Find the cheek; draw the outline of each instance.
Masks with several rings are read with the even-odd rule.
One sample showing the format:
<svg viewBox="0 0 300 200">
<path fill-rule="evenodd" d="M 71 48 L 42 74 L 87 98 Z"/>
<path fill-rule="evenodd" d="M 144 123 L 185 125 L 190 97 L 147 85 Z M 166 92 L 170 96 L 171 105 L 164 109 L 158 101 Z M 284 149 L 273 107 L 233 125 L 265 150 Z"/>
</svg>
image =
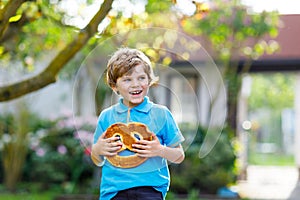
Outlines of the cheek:
<svg viewBox="0 0 300 200">
<path fill-rule="evenodd" d="M 149 79 L 145 79 L 147 80 L 143 81 L 142 86 L 143 88 L 147 88 L 150 87 L 150 83 Z"/>
<path fill-rule="evenodd" d="M 129 86 L 125 84 L 127 83 L 117 83 L 116 86 L 117 89 L 122 90 L 126 89 L 126 88 Z"/>
<path fill-rule="evenodd" d="M 149 88 L 149 84 L 148 83 L 143 85 L 142 84 L 142 88 L 145 90 Z"/>
</svg>

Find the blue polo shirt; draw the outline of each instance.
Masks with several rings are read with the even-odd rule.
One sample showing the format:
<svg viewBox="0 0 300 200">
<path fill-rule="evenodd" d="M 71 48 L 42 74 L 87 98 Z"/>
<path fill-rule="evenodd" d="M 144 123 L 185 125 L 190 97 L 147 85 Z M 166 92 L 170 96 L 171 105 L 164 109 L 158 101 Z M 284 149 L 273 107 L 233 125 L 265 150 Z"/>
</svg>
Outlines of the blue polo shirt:
<svg viewBox="0 0 300 200">
<path fill-rule="evenodd" d="M 148 97 L 145 97 L 143 102 L 137 106 L 130 109 L 123 104 L 123 99 L 120 99 L 118 103 L 102 111 L 98 119 L 98 123 L 94 135 L 94 143 L 96 143 L 100 135 L 111 125 L 118 122 L 126 123 L 131 122 L 138 122 L 143 123 L 148 126 L 149 130 L 156 134 L 161 144 L 172 147 L 178 146 L 184 139 L 170 111 L 164 106 L 156 104 L 150 101 Z M 127 169 L 115 167 L 105 160 L 102 170 L 102 176 L 100 188 L 100 200 L 109 200 L 116 195 L 118 191 L 140 186 L 152 186 L 159 191 L 165 196 L 168 190 L 170 182 L 170 178 L 167 160 L 160 157 L 148 158 L 144 163 L 136 167 Z M 123 154 L 129 154 L 133 152 L 127 150 L 120 152 Z"/>
</svg>

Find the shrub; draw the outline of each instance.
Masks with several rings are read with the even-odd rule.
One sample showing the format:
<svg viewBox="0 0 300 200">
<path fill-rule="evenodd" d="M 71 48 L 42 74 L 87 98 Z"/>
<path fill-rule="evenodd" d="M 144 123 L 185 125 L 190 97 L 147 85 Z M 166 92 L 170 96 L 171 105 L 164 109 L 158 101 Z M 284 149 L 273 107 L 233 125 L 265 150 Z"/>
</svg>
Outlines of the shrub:
<svg viewBox="0 0 300 200">
<path fill-rule="evenodd" d="M 53 184 L 60 184 L 63 190 L 68 193 L 79 192 L 84 192 L 84 190 L 89 190 L 91 183 L 90 183 L 93 176 L 94 168 L 91 162 L 89 154 L 90 152 L 89 148 L 92 141 L 93 131 L 95 125 L 89 122 L 87 118 L 73 118 L 69 116 L 55 120 L 52 120 L 53 125 L 44 129 L 41 129 L 35 133 L 31 133 L 30 145 L 30 149 L 25 167 L 24 180 L 26 181 L 41 182 L 45 190 Z"/>
<path fill-rule="evenodd" d="M 68 115 L 54 119 L 44 119 L 32 113 L 29 113 L 27 128 L 28 132 L 21 138 L 17 140 L 26 140 L 26 145 L 22 150 L 27 153 L 25 163 L 21 166 L 22 172 L 21 176 L 17 181 L 28 182 L 35 182 L 40 183 L 40 189 L 45 189 L 52 188 L 54 184 L 59 185 L 63 192 L 71 193 L 74 192 L 83 192 L 86 190 L 93 190 L 91 181 L 95 168 L 90 159 L 89 153 L 95 125 L 97 118 L 79 117 L 75 117 Z M 13 140 L 6 141 L 5 138 L 12 135 L 9 130 L 15 130 L 14 121 L 16 117 L 12 114 L 4 114 L 0 116 L 0 150 L 9 145 L 15 145 Z M 3 182 L 4 174 L 0 173 L 0 181 Z M 3 152 L 1 152 L 0 159 L 3 160 Z M 11 173 L 9 171 L 5 173 Z"/>
<path fill-rule="evenodd" d="M 171 181 L 171 188 L 170 188 L 173 192 L 186 194 L 190 191 L 195 189 L 202 193 L 206 193 L 215 194 L 219 188 L 235 182 L 237 176 L 235 167 L 236 157 L 233 146 L 230 140 L 229 131 L 223 130 L 217 142 L 209 154 L 203 158 L 199 158 L 199 151 L 204 139 L 206 132 L 203 128 L 199 127 L 196 135 L 194 138 L 193 142 L 186 151 L 186 157 L 183 163 L 179 165 L 171 165 L 170 168 L 172 177 Z M 182 132 L 187 133 L 191 132 L 186 126 L 181 128 Z"/>
</svg>

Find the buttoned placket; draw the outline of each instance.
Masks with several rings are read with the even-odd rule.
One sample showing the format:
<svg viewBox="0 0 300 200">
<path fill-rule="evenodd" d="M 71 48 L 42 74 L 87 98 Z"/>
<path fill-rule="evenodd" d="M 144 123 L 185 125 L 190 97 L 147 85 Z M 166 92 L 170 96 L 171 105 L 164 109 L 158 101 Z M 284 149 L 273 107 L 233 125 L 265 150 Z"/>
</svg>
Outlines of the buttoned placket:
<svg viewBox="0 0 300 200">
<path fill-rule="evenodd" d="M 128 124 L 130 121 L 130 113 L 131 109 L 129 107 L 127 111 L 127 116 L 126 123 Z"/>
<path fill-rule="evenodd" d="M 124 123 L 129 123 L 132 119 L 131 112 L 137 111 L 139 112 L 148 113 L 152 106 L 153 105 L 149 102 L 148 97 L 145 97 L 143 104 L 142 102 L 142 107 L 139 105 L 133 108 L 127 107 L 127 106 L 123 104 L 122 99 L 118 100 L 120 101 L 118 107 L 117 106 L 116 111 L 118 116 L 117 118 L 120 120 L 115 120 L 117 121 L 123 121 L 124 119 Z M 119 118 L 120 116 L 120 114 L 125 114 L 124 118 L 122 120 Z M 127 113 L 127 114 L 124 113 L 128 112 Z"/>
</svg>

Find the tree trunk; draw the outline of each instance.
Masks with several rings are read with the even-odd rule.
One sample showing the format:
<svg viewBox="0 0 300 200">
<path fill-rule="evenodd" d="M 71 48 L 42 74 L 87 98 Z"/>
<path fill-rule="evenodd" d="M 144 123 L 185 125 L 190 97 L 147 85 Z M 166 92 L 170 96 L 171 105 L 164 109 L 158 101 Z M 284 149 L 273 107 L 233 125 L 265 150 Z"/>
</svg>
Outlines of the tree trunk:
<svg viewBox="0 0 300 200">
<path fill-rule="evenodd" d="M 227 101 L 228 110 L 227 117 L 227 121 L 226 119 L 227 124 L 232 131 L 234 131 L 234 132 L 236 135 L 238 126 L 237 121 L 237 109 L 238 97 L 241 86 L 241 76 L 235 72 L 229 71 L 229 73 L 227 75 L 228 84 L 227 93 L 228 94 Z"/>
<path fill-rule="evenodd" d="M 228 98 L 227 105 L 228 109 L 227 120 L 226 120 L 228 125 L 232 131 L 233 130 L 236 134 L 237 130 L 237 102 L 235 101 L 231 101 L 231 98 L 235 98 L 232 93 L 228 92 Z"/>
</svg>

